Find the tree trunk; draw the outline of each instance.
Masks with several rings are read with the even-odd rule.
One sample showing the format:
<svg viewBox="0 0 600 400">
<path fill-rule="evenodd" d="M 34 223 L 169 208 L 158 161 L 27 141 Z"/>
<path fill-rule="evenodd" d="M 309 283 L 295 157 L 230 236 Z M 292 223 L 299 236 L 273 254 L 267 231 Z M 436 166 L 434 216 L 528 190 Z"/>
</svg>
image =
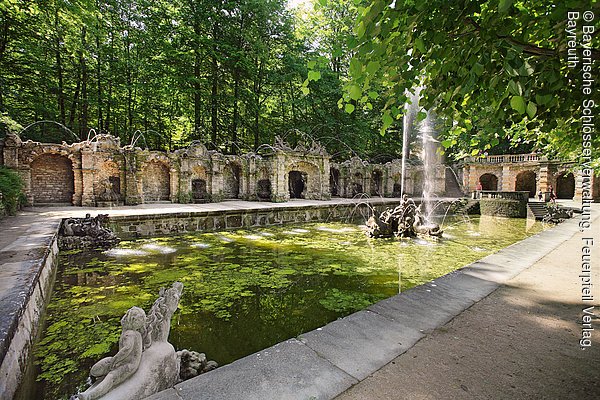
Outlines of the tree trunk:
<svg viewBox="0 0 600 400">
<path fill-rule="evenodd" d="M 256 77 L 254 81 L 253 89 L 254 93 L 254 125 L 253 129 L 254 137 L 254 148 L 255 150 L 259 147 L 260 143 L 260 129 L 259 125 L 260 117 L 260 107 L 261 109 L 260 99 L 262 87 L 263 63 L 257 59 L 257 73 Z"/>
<path fill-rule="evenodd" d="M 211 101 L 211 140 L 216 147 L 217 142 L 218 122 L 217 124 L 218 112 L 218 73 L 218 66 L 216 56 L 213 56 L 212 65 L 212 78 Z"/>
<path fill-rule="evenodd" d="M 95 38 L 97 57 L 96 71 L 97 89 L 97 102 L 98 112 L 97 116 L 98 122 L 98 132 L 99 134 L 103 133 L 104 129 L 103 121 L 102 102 L 102 94 L 101 59 L 101 53 L 100 38 L 98 33 L 96 33 Z M 97 32 L 101 30 L 100 20 L 98 20 Z M 97 6 L 98 8 L 98 1 Z"/>
<path fill-rule="evenodd" d="M 60 54 L 61 46 L 61 42 L 59 22 L 59 17 L 58 8 L 56 8 L 55 13 L 55 43 L 56 47 L 55 51 L 56 63 L 56 69 L 58 81 L 58 92 L 57 92 L 60 120 L 60 121 L 64 126 L 66 121 L 66 117 L 64 99 L 64 94 L 63 75 L 61 53 Z"/>
<path fill-rule="evenodd" d="M 237 131 L 238 131 L 239 109 L 239 104 L 238 106 L 239 98 L 240 76 L 239 70 L 235 69 L 234 72 L 234 91 L 233 110 L 233 114 L 231 140 L 232 142 L 231 147 L 231 151 L 234 155 L 236 152 L 236 146 L 238 138 Z"/>
<path fill-rule="evenodd" d="M 87 65 L 84 52 L 86 48 L 86 28 L 84 25 L 82 28 L 82 54 L 81 58 L 82 80 L 82 92 L 80 122 L 80 140 L 87 136 L 88 130 L 88 114 L 89 102 L 87 89 L 88 73 L 87 69 Z"/>
<path fill-rule="evenodd" d="M 110 36 L 110 55 L 109 59 L 108 88 L 107 100 L 106 111 L 106 123 L 105 123 L 107 131 L 110 131 L 111 113 L 112 86 L 112 80 L 111 76 L 113 69 L 114 57 L 113 35 L 111 31 Z M 117 137 L 116 130 L 117 129 L 113 129 L 113 134 Z"/>
<path fill-rule="evenodd" d="M 201 34 L 200 22 L 197 20 L 197 16 L 195 16 L 194 24 L 195 44 L 194 77 L 195 79 L 193 84 L 194 94 L 194 138 L 200 140 L 201 128 L 202 109 L 201 104 L 202 100 L 201 95 L 201 86 L 200 82 L 201 72 L 201 65 L 202 59 L 201 59 L 199 38 Z"/>
<path fill-rule="evenodd" d="M 128 40 L 125 41 L 126 65 L 126 73 L 127 95 L 127 122 L 125 132 L 129 141 L 133 138 L 129 135 L 133 134 L 132 130 L 133 128 L 133 95 L 131 63 L 131 56 L 130 49 L 129 36 L 127 36 Z"/>
<path fill-rule="evenodd" d="M 83 64 L 82 60 L 83 56 L 81 51 L 79 51 L 79 69 L 77 75 L 76 83 L 76 87 L 74 92 L 70 110 L 68 127 L 73 130 L 75 118 L 75 115 L 77 111 L 77 105 L 79 98 L 79 94 L 81 86 L 81 79 Z"/>
</svg>

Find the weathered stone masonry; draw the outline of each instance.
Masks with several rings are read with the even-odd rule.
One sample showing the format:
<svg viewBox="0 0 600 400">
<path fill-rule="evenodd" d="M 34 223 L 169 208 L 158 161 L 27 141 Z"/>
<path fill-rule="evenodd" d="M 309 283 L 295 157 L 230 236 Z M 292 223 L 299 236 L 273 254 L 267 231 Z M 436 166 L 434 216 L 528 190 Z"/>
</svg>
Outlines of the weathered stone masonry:
<svg viewBox="0 0 600 400">
<path fill-rule="evenodd" d="M 222 154 L 216 151 L 210 151 L 201 143 L 194 143 L 187 148 L 170 152 L 151 151 L 129 146 L 121 147 L 118 139 L 109 135 L 102 135 L 92 142 L 87 141 L 73 144 L 49 144 L 30 141 L 22 142 L 17 135 L 9 135 L 4 141 L 2 151 L 5 165 L 18 171 L 24 182 L 28 205 L 65 204 L 89 206 L 130 205 L 161 202 L 187 203 L 194 202 L 212 202 L 227 199 L 262 200 L 276 202 L 284 202 L 294 198 L 325 200 L 332 196 L 351 197 L 365 192 L 373 197 L 399 195 L 400 160 L 385 165 L 369 164 L 355 157 L 341 164 L 332 163 L 326 151 L 317 143 L 292 147 L 278 139 L 271 154 L 262 156 L 251 152 L 240 156 Z M 408 168 L 406 193 L 419 195 L 418 168 Z"/>
<path fill-rule="evenodd" d="M 1 159 L 6 166 L 18 171 L 24 182 L 28 205 L 67 204 L 90 206 L 131 205 L 161 202 L 185 203 L 214 202 L 229 199 L 258 200 L 276 202 L 284 202 L 294 198 L 325 200 L 335 196 L 351 198 L 356 196 L 387 197 L 399 197 L 401 189 L 401 160 L 394 160 L 385 164 L 371 164 L 356 157 L 343 162 L 332 162 L 326 151 L 317 143 L 301 144 L 293 148 L 278 138 L 270 154 L 225 155 L 209 149 L 196 141 L 186 148 L 170 152 L 152 151 L 120 145 L 119 139 L 109 135 L 100 135 L 97 140 L 71 144 L 51 144 L 28 141 L 23 142 L 17 135 L 8 135 L 0 145 Z M 465 194 L 476 189 L 478 180 L 482 182 L 483 190 L 528 191 L 532 197 L 539 191 L 547 191 L 550 184 L 561 198 L 582 198 L 582 180 L 580 174 L 568 172 L 572 163 L 545 160 L 537 155 L 507 155 L 467 160 L 452 169 L 439 161 L 429 173 L 433 181 L 433 195 L 440 196 Z M 417 162 L 406 163 L 404 192 L 412 196 L 423 195 L 424 168 Z M 594 199 L 600 199 L 600 179 L 594 178 L 591 185 Z"/>
</svg>

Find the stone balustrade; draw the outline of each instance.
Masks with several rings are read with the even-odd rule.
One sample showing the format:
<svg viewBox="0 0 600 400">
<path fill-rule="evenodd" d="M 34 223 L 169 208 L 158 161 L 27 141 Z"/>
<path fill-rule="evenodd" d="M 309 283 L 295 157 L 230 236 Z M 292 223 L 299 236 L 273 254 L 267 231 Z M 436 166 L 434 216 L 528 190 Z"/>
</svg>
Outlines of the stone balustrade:
<svg viewBox="0 0 600 400">
<path fill-rule="evenodd" d="M 513 163 L 534 162 L 541 161 L 545 158 L 535 153 L 530 154 L 518 154 L 496 155 L 492 155 L 480 158 L 481 157 L 469 157 L 466 161 L 470 163 L 495 164 L 508 163 Z"/>
</svg>

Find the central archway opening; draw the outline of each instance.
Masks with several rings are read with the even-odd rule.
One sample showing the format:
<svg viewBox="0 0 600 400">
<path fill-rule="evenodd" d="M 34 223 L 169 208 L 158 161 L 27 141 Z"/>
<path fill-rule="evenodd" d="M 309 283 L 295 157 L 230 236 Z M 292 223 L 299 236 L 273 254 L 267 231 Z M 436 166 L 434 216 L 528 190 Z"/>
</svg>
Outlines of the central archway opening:
<svg viewBox="0 0 600 400">
<path fill-rule="evenodd" d="M 556 182 L 556 192 L 557 198 L 562 199 L 573 199 L 575 192 L 575 179 L 573 173 L 563 173 L 558 176 Z"/>
<path fill-rule="evenodd" d="M 378 196 L 382 195 L 382 187 L 383 175 L 381 171 L 375 170 L 372 174 L 372 180 L 371 195 L 374 196 Z"/>
<path fill-rule="evenodd" d="M 363 186 L 363 175 L 358 172 L 353 175 L 353 178 L 351 190 L 352 196 L 355 196 L 364 193 Z"/>
<path fill-rule="evenodd" d="M 237 164 L 230 164 L 225 168 L 224 173 L 224 192 L 225 198 L 235 199 L 239 198 L 240 191 L 240 187 L 241 167 Z"/>
<path fill-rule="evenodd" d="M 339 186 L 340 172 L 339 170 L 335 168 L 331 168 L 330 173 L 330 186 L 331 196 L 339 196 Z"/>
<path fill-rule="evenodd" d="M 148 163 L 143 171 L 143 177 L 142 181 L 144 200 L 145 202 L 160 201 L 168 201 L 170 198 L 170 176 L 169 167 L 163 162 L 153 160 Z"/>
<path fill-rule="evenodd" d="M 207 188 L 206 181 L 203 179 L 193 179 L 192 182 L 192 194 L 194 202 L 202 202 L 206 199 L 207 193 Z"/>
<path fill-rule="evenodd" d="M 536 191 L 536 174 L 532 171 L 523 171 L 518 174 L 516 178 L 515 187 L 515 191 L 529 191 L 529 198 L 535 197 Z"/>
<path fill-rule="evenodd" d="M 290 198 L 296 198 L 300 199 L 305 198 L 304 192 L 306 188 L 307 178 L 307 174 L 300 172 L 302 171 L 296 171 L 294 170 L 289 172 L 289 190 Z"/>
<path fill-rule="evenodd" d="M 488 173 L 484 173 L 486 174 L 481 175 L 479 179 L 480 184 L 481 182 L 482 190 L 494 191 L 498 191 L 498 179 L 495 174 Z"/>
</svg>

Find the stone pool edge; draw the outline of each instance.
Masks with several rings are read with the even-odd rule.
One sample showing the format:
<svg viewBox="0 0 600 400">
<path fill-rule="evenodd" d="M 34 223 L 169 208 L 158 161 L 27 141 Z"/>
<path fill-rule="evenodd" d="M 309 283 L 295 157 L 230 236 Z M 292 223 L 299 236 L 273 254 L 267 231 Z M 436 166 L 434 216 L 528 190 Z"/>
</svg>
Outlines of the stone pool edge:
<svg viewBox="0 0 600 400">
<path fill-rule="evenodd" d="M 44 220 L 33 223 L 24 234 L 0 251 L 0 269 L 2 273 L 2 297 L 0 303 L 0 399 L 12 399 L 19 387 L 28 365 L 32 346 L 38 334 L 48 295 L 52 286 L 58 252 L 57 235 L 61 220 Z"/>
<path fill-rule="evenodd" d="M 16 395 L 29 367 L 32 346 L 40 332 L 41 321 L 54 280 L 58 252 L 57 239 L 60 226 L 64 218 L 82 216 L 87 212 L 94 214 L 108 213 L 112 225 L 124 239 L 154 235 L 241 228 L 305 222 L 316 222 L 322 220 L 337 220 L 359 211 L 361 207 L 381 208 L 398 204 L 399 198 L 374 198 L 355 201 L 345 199 L 341 201 L 309 201 L 296 204 L 244 202 L 216 203 L 174 208 L 167 205 L 161 207 L 161 212 L 141 208 L 109 209 L 69 207 L 65 209 L 44 209 L 42 214 L 27 217 L 29 221 L 20 221 L 28 227 L 0 250 L 0 399 L 10 400 Z M 5 234 L 11 235 L 11 224 L 5 227 Z M 192 219 L 196 224 L 181 223 Z M 135 227 L 134 229 L 123 229 L 124 226 Z M 225 204 L 230 208 L 215 207 Z M 261 218 L 267 214 L 271 217 Z"/>
<path fill-rule="evenodd" d="M 442 326 L 493 292 L 505 282 L 530 267 L 552 250 L 573 236 L 579 229 L 577 219 L 570 220 L 518 242 L 446 275 L 375 304 L 363 310 L 332 322 L 322 327 L 248 356 L 147 398 L 147 400 L 278 399 L 332 399 L 370 375 L 412 347 L 428 333 Z"/>
</svg>

